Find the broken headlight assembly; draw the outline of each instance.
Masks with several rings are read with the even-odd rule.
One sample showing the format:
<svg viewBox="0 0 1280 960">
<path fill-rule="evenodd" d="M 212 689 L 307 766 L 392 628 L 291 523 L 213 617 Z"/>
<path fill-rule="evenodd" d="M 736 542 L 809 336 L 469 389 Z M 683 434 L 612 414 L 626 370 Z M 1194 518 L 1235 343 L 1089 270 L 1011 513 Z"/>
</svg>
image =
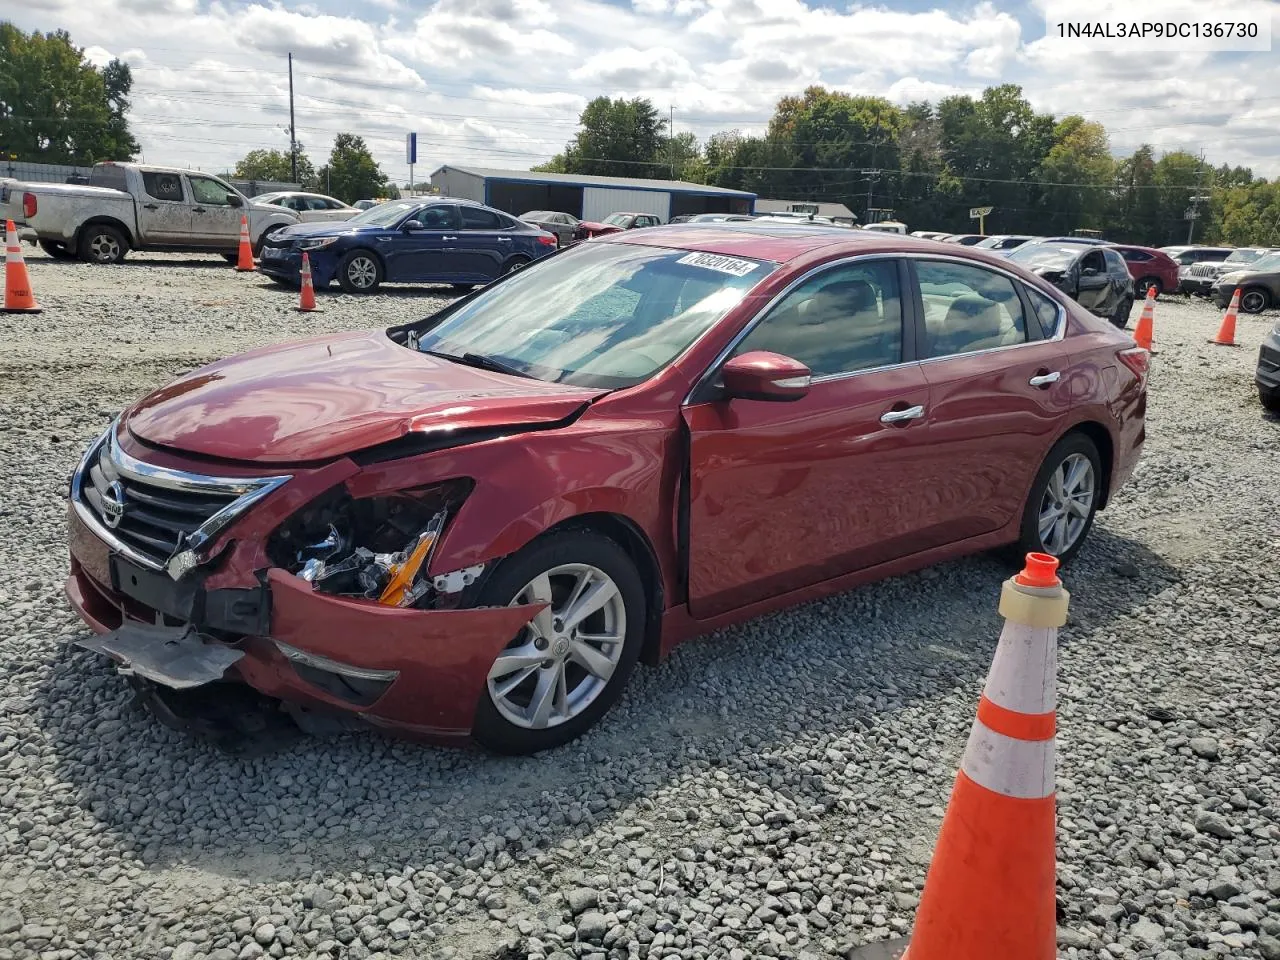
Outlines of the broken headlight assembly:
<svg viewBox="0 0 1280 960">
<path fill-rule="evenodd" d="M 336 487 L 303 508 L 275 531 L 266 547 L 272 563 L 311 583 L 318 592 L 366 599 L 397 607 L 435 607 L 439 591 L 426 573 L 432 555 L 448 523 L 475 484 L 464 478 L 367 498 L 352 498 L 345 487 Z"/>
</svg>

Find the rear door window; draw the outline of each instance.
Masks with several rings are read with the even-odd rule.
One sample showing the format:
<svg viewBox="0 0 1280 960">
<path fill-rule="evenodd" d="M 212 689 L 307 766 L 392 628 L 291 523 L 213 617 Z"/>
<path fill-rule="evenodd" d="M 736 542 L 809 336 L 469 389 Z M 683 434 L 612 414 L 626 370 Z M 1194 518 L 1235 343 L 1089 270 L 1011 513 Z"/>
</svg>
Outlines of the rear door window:
<svg viewBox="0 0 1280 960">
<path fill-rule="evenodd" d="M 164 201 L 179 202 L 184 199 L 181 176 L 173 173 L 157 172 L 144 172 L 142 176 L 144 189 L 149 196 L 155 199 Z"/>
<path fill-rule="evenodd" d="M 502 228 L 503 224 L 497 215 L 490 211 L 482 208 L 462 206 L 459 209 L 463 229 L 484 230 L 494 230 Z"/>
<path fill-rule="evenodd" d="M 1011 279 L 979 266 L 939 261 L 920 260 L 915 263 L 924 313 L 926 358 L 937 358 L 1025 343 L 1029 339 L 1021 301 Z"/>
<path fill-rule="evenodd" d="M 1060 307 L 1053 299 L 1030 287 L 1023 287 L 1032 306 L 1032 311 L 1044 339 L 1051 339 L 1056 333 L 1060 316 Z"/>
</svg>

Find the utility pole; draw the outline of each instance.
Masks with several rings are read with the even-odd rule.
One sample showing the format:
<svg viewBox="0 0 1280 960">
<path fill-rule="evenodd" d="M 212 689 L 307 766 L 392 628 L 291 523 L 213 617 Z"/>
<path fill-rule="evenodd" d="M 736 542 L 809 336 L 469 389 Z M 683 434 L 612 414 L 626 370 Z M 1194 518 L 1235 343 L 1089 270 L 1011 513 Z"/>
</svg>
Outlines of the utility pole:
<svg viewBox="0 0 1280 960">
<path fill-rule="evenodd" d="M 295 124 L 292 58 L 291 51 L 288 56 L 290 126 L 289 124 L 290 140 L 291 176 L 293 184 L 298 182 L 296 128 Z"/>
<path fill-rule="evenodd" d="M 674 126 L 674 107 L 672 104 L 669 108 L 668 147 L 668 155 L 671 180 L 675 180 L 675 163 Z"/>
<path fill-rule="evenodd" d="M 1193 194 L 1191 198 L 1191 205 L 1187 212 L 1189 223 L 1187 244 L 1191 246 L 1196 222 L 1199 216 L 1199 204 L 1210 199 L 1210 196 L 1203 195 L 1205 176 L 1207 169 L 1205 165 L 1204 152 L 1202 149 L 1200 156 L 1201 172 L 1199 192 Z"/>
</svg>

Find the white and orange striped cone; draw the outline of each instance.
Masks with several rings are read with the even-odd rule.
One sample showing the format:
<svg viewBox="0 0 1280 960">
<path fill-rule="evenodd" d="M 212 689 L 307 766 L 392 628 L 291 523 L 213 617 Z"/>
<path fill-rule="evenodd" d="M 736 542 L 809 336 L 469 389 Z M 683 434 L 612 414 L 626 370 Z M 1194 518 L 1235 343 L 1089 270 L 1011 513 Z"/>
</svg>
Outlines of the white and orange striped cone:
<svg viewBox="0 0 1280 960">
<path fill-rule="evenodd" d="M 237 263 L 235 268 L 239 272 L 246 272 L 255 270 L 254 260 L 247 216 L 242 215 L 241 222 Z"/>
<path fill-rule="evenodd" d="M 319 312 L 316 302 L 313 283 L 312 272 L 308 253 L 304 251 L 302 255 L 302 261 L 300 271 L 300 292 L 299 303 L 296 309 L 301 312 Z"/>
<path fill-rule="evenodd" d="M 938 838 L 910 940 L 876 943 L 852 955 L 862 960 L 1056 960 L 1054 739 L 1056 726 L 1056 653 L 1058 628 L 1065 624 L 1069 598 L 1056 575 L 1057 559 L 1044 554 L 1028 554 L 1024 571 L 1004 583 L 999 610 L 1006 619 Z"/>
<path fill-rule="evenodd" d="M 42 309 L 37 303 L 33 294 L 27 269 L 22 253 L 16 226 L 14 220 L 7 220 L 5 226 L 6 237 L 5 268 L 5 284 L 3 306 L 3 313 L 40 313 Z"/>
<path fill-rule="evenodd" d="M 1219 330 L 1216 336 L 1207 342 L 1217 345 L 1238 346 L 1235 337 L 1237 318 L 1241 296 L 1241 290 L 1236 287 L 1226 312 L 1223 316 Z"/>
<path fill-rule="evenodd" d="M 1154 285 L 1149 287 L 1140 317 L 1134 335 L 1136 344 L 1154 355 L 1153 343 L 1154 323 L 1154 311 L 1156 298 Z"/>
</svg>

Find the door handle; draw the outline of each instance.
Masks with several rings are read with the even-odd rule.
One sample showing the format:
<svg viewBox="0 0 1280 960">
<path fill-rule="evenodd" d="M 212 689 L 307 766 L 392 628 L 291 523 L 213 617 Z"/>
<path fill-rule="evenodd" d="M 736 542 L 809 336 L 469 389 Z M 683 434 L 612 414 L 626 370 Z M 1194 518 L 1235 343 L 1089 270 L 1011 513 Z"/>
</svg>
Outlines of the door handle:
<svg viewBox="0 0 1280 960">
<path fill-rule="evenodd" d="M 152 203 L 148 203 L 143 205 L 143 208 L 147 210 L 157 210 L 159 205 Z"/>
<path fill-rule="evenodd" d="M 916 405 L 904 409 L 887 411 L 880 418 L 881 423 L 887 424 L 891 424 L 923 418 L 925 412 L 924 407 L 920 405 Z"/>
<path fill-rule="evenodd" d="M 1028 382 L 1030 386 L 1039 387 L 1046 387 L 1059 381 L 1061 377 L 1061 373 L 1057 371 L 1048 372 L 1031 377 Z"/>
<path fill-rule="evenodd" d="M 205 208 L 198 206 L 193 209 L 193 212 L 198 213 L 202 213 L 207 212 Z"/>
<path fill-rule="evenodd" d="M 510 237 L 497 237 L 498 242 L 504 242 L 508 243 L 512 242 Z"/>
<path fill-rule="evenodd" d="M 458 239 L 456 236 L 449 236 L 448 235 L 440 237 L 444 241 L 454 241 Z"/>
</svg>

